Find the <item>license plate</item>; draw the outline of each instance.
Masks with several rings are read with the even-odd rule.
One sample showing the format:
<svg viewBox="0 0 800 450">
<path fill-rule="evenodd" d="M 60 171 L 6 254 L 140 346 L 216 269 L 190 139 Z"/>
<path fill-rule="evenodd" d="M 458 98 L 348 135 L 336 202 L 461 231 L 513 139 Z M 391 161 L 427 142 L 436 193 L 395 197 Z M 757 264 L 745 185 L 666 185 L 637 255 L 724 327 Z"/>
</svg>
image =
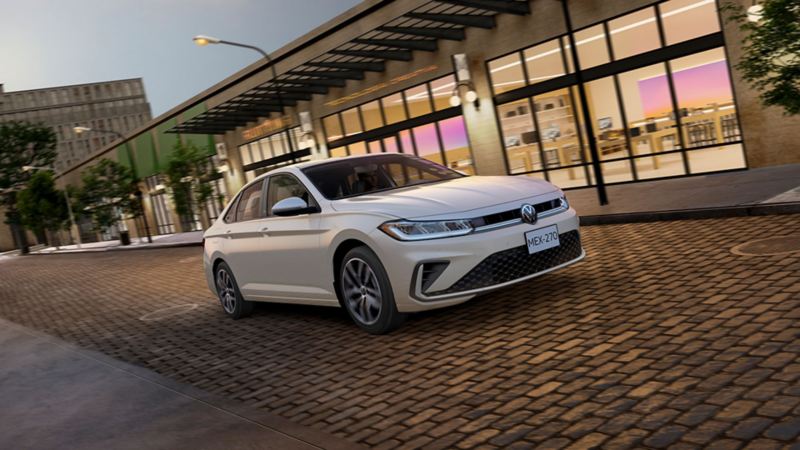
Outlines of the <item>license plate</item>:
<svg viewBox="0 0 800 450">
<path fill-rule="evenodd" d="M 528 249 L 529 254 L 533 254 L 545 250 L 560 246 L 559 233 L 556 225 L 550 226 L 530 231 L 529 231 L 524 234 Z"/>
</svg>

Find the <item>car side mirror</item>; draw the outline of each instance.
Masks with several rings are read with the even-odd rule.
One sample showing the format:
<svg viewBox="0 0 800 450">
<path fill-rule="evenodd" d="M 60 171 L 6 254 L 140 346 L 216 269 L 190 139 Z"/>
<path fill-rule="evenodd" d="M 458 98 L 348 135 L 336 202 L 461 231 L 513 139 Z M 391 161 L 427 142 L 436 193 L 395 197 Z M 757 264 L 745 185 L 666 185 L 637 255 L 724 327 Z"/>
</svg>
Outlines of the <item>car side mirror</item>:
<svg viewBox="0 0 800 450">
<path fill-rule="evenodd" d="M 318 211 L 316 207 L 310 207 L 306 202 L 306 201 L 298 197 L 288 197 L 278 202 L 272 207 L 271 214 L 275 216 L 291 216 L 310 213 Z"/>
</svg>

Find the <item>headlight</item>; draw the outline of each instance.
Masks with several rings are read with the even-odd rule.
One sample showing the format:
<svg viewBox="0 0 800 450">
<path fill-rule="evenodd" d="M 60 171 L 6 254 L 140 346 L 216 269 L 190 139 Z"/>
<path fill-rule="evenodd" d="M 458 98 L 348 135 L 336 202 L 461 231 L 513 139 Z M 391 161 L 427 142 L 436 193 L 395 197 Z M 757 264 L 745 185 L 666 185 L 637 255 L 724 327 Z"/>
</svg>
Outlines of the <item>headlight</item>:
<svg viewBox="0 0 800 450">
<path fill-rule="evenodd" d="M 473 226 L 469 220 L 446 220 L 444 221 L 399 221 L 387 222 L 379 226 L 381 230 L 393 238 L 404 241 L 414 241 L 467 235 L 473 231 Z"/>
</svg>

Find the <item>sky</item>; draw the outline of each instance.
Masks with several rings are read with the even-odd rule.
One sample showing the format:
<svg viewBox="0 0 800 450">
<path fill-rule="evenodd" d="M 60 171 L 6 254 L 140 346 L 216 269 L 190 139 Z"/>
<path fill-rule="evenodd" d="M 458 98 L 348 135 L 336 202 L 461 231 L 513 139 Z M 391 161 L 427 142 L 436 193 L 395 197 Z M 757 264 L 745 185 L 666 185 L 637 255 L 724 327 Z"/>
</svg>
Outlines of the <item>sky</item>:
<svg viewBox="0 0 800 450">
<path fill-rule="evenodd" d="M 258 52 L 222 45 L 199 47 L 193 44 L 192 37 L 201 34 L 254 45 L 271 52 L 359 3 L 356 0 L 0 0 L 0 80 L 6 92 L 47 87 L 141 77 L 155 117 L 259 59 Z"/>
</svg>

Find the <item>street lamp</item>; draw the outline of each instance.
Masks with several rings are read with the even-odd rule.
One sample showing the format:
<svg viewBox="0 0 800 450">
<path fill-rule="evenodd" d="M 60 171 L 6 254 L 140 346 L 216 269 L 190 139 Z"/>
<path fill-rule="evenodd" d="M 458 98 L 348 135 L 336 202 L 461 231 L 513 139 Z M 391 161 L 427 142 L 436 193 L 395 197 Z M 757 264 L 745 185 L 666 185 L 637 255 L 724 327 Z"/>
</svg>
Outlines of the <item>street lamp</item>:
<svg viewBox="0 0 800 450">
<path fill-rule="evenodd" d="M 77 231 L 77 248 L 81 248 L 82 240 L 81 242 L 80 230 L 76 224 L 71 206 L 71 201 L 69 196 L 67 187 L 65 185 L 64 193 L 71 225 L 70 232 L 70 236 L 72 239 L 72 228 L 74 227 Z M 27 172 L 35 170 L 47 170 L 53 172 L 55 175 L 55 169 L 49 166 L 43 167 L 31 166 L 27 165 L 22 167 L 23 171 Z"/>
<path fill-rule="evenodd" d="M 233 46 L 250 49 L 255 51 L 262 55 L 269 65 L 271 69 L 273 83 L 277 84 L 276 89 L 278 103 L 280 110 L 280 114 L 282 114 L 284 106 L 281 93 L 281 84 L 278 78 L 276 69 L 273 61 L 267 52 L 256 46 L 229 41 L 205 35 L 198 35 L 192 38 L 196 45 L 203 47 L 212 44 L 220 44 Z M 287 140 L 289 147 L 290 154 L 294 152 L 292 139 L 287 130 Z"/>
<path fill-rule="evenodd" d="M 121 133 L 114 130 L 109 130 L 92 128 L 80 126 L 74 126 L 73 131 L 78 135 L 88 132 L 111 134 L 124 141 L 126 137 Z M 137 200 L 144 225 L 148 241 L 148 243 L 152 243 L 152 239 L 146 215 L 144 209 L 142 199 L 143 195 L 137 184 L 137 190 L 134 194 Z M 129 151 L 128 153 L 130 160 L 131 167 L 134 168 L 134 177 L 139 177 L 135 172 L 135 167 Z M 137 233 L 138 231 L 138 223 L 137 225 Z M 140 240 L 141 242 L 141 235 Z"/>
</svg>

